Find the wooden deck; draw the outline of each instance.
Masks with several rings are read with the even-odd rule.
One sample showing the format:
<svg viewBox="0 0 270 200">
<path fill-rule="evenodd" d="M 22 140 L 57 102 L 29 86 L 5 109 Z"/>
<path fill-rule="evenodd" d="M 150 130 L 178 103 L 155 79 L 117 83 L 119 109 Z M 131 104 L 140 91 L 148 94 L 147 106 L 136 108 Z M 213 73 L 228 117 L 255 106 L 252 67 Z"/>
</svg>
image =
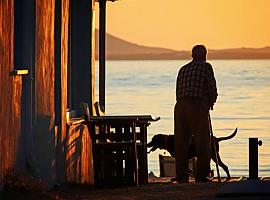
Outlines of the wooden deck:
<svg viewBox="0 0 270 200">
<path fill-rule="evenodd" d="M 126 186 L 114 188 L 98 189 L 90 185 L 68 185 L 57 188 L 44 194 L 22 194 L 13 192 L 9 194 L 16 199 L 23 199 L 31 200 L 36 199 L 45 200 L 53 200 L 57 199 L 66 200 L 86 200 L 90 199 L 101 200 L 157 200 L 163 199 L 174 200 L 200 200 L 204 199 L 219 200 L 238 200 L 247 199 L 252 200 L 265 199 L 269 199 L 270 193 L 266 194 L 256 193 L 251 194 L 231 195 L 224 197 L 217 196 L 226 186 L 235 183 L 239 183 L 245 187 L 244 183 L 248 179 L 244 177 L 233 177 L 230 182 L 224 182 L 225 178 L 222 178 L 223 183 L 219 183 L 215 177 L 213 183 L 195 183 L 192 179 L 190 184 L 179 184 L 170 181 L 171 177 L 151 177 L 149 180 L 149 184 L 143 185 L 139 187 L 128 187 Z M 261 183 L 270 183 L 270 177 L 266 177 L 262 179 Z M 254 188 L 259 186 L 259 184 L 253 184 Z"/>
</svg>

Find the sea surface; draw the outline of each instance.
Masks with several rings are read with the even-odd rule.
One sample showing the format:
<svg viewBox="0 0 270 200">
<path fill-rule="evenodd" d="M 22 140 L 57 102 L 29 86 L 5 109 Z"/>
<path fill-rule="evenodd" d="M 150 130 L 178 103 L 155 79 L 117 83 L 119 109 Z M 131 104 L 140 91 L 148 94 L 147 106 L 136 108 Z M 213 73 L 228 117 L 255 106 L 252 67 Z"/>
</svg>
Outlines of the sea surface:
<svg viewBox="0 0 270 200">
<path fill-rule="evenodd" d="M 220 154 L 223 162 L 228 166 L 232 176 L 248 176 L 249 173 L 248 168 L 249 164 L 248 153 L 249 137 L 256 137 L 262 140 L 263 145 L 259 147 L 259 177 L 270 176 L 270 60 L 209 60 L 213 67 L 217 83 L 218 91 L 218 99 L 213 111 L 211 111 L 212 123 L 214 135 L 218 137 L 230 135 L 237 127 L 238 132 L 235 138 L 220 143 Z M 113 115 L 142 114 L 149 114 L 162 118 L 157 122 L 153 122 L 148 129 L 148 143 L 154 135 L 159 133 L 166 134 L 173 134 L 173 113 L 175 102 L 175 84 L 178 71 L 180 67 L 190 61 L 186 60 L 149 60 L 139 61 L 107 61 L 106 65 L 106 115 Z M 159 154 L 170 155 L 165 151 L 158 150 L 148 155 L 148 169 L 159 177 Z M 212 169 L 215 169 L 215 164 L 211 161 Z M 224 171 L 220 168 L 221 175 L 225 176 Z M 98 74 L 98 61 L 96 70 Z M 98 84 L 98 77 L 96 74 L 97 82 Z"/>
</svg>

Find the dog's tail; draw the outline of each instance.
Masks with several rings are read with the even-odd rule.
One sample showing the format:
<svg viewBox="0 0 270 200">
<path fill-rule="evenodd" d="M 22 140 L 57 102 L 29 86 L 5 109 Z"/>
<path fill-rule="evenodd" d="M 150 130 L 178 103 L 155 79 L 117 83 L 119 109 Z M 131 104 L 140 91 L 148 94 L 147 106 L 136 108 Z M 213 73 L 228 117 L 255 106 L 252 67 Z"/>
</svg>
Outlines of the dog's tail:
<svg viewBox="0 0 270 200">
<path fill-rule="evenodd" d="M 216 141 L 219 142 L 221 141 L 230 139 L 234 137 L 237 133 L 237 127 L 234 132 L 230 135 L 229 136 L 216 138 Z"/>
</svg>

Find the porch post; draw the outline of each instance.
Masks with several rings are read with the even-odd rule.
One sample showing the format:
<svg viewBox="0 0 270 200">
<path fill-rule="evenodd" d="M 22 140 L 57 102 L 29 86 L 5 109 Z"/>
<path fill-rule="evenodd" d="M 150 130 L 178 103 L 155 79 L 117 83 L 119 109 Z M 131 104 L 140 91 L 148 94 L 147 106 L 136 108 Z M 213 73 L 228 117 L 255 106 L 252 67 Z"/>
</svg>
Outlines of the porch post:
<svg viewBox="0 0 270 200">
<path fill-rule="evenodd" d="M 99 0 L 99 5 L 100 9 L 99 16 L 99 102 L 101 106 L 102 112 L 105 112 L 105 75 L 106 71 L 105 67 L 106 61 L 106 46 L 105 48 L 106 42 L 106 0 Z"/>
<path fill-rule="evenodd" d="M 104 112 L 105 112 L 105 96 L 106 98 L 105 92 L 106 64 L 106 2 L 109 1 L 114 2 L 119 0 L 98 0 L 99 4 L 99 9 L 100 7 L 99 14 L 99 102 L 101 106 L 101 111 Z"/>
</svg>

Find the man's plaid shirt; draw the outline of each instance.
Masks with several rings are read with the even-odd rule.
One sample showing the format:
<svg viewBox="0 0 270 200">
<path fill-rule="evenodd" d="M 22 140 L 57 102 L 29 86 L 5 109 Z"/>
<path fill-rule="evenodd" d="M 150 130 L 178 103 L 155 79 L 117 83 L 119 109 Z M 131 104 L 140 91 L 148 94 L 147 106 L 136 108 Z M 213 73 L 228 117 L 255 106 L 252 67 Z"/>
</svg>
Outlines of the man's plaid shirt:
<svg viewBox="0 0 270 200">
<path fill-rule="evenodd" d="M 207 101 L 209 104 L 209 106 L 213 106 L 216 101 L 217 97 L 217 93 L 216 82 L 212 66 L 208 63 L 203 61 L 194 61 L 194 60 L 189 63 L 183 66 L 179 71 L 177 79 L 176 88 L 176 100 L 178 101 L 182 99 L 184 97 L 193 97 Z"/>
</svg>

